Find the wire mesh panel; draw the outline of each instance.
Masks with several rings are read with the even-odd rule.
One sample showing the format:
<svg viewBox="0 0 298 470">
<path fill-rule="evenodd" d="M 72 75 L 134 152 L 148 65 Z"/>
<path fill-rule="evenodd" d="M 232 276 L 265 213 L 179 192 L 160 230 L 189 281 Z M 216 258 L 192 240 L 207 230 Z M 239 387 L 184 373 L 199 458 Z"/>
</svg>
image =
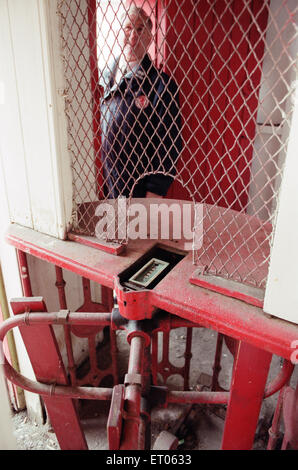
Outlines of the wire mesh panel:
<svg viewBox="0 0 298 470">
<path fill-rule="evenodd" d="M 196 224 L 203 224 L 204 242 L 202 248 L 194 250 L 194 262 L 205 266 L 205 271 L 261 287 L 265 285 L 272 232 L 288 139 L 297 74 L 297 57 L 298 43 L 297 26 L 298 8 L 296 0 L 147 0 L 133 2 L 96 0 L 65 0 L 60 2 L 62 49 L 67 87 L 66 109 L 69 126 L 69 149 L 72 156 L 74 207 L 73 231 L 94 236 L 96 219 L 95 211 L 99 201 L 119 198 L 158 196 L 204 204 L 203 216 Z"/>
</svg>

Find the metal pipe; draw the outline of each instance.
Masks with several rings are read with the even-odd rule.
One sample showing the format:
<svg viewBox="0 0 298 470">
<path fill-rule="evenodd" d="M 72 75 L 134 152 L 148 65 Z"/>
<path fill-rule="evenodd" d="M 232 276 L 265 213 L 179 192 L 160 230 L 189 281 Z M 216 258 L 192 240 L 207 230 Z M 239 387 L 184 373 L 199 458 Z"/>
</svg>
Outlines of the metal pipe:
<svg viewBox="0 0 298 470">
<path fill-rule="evenodd" d="M 70 327 L 69 325 L 63 325 L 64 333 L 67 355 L 68 365 L 68 369 L 70 377 L 70 381 L 72 386 L 76 385 L 75 362 L 73 352 Z M 56 286 L 58 290 L 59 304 L 61 309 L 67 309 L 67 305 L 65 291 L 65 281 L 63 277 L 63 272 L 61 267 L 55 266 L 56 276 Z"/>
<path fill-rule="evenodd" d="M 271 426 L 268 432 L 269 437 L 267 446 L 267 450 L 274 450 L 276 446 L 278 439 L 280 436 L 279 429 L 282 416 L 282 414 L 283 400 L 285 391 L 285 387 L 284 387 L 279 394 L 274 414 Z"/>
<path fill-rule="evenodd" d="M 151 369 L 152 377 L 152 381 L 154 385 L 157 385 L 158 362 L 158 331 L 157 331 L 152 335 L 151 342 L 151 361 L 152 365 Z"/>
<path fill-rule="evenodd" d="M 141 374 L 142 371 L 145 342 L 144 338 L 140 336 L 134 336 L 131 340 L 130 347 L 130 351 L 128 367 L 128 373 Z"/>
<path fill-rule="evenodd" d="M 142 384 L 138 382 L 142 378 L 143 366 L 143 361 L 145 345 L 145 339 L 141 336 L 135 336 L 130 339 L 130 351 L 128 367 L 128 372 L 126 376 L 127 381 L 125 391 L 125 421 L 121 443 L 120 450 L 131 450 L 137 448 L 137 450 L 143 450 L 145 441 L 145 428 L 142 424 L 141 409 L 141 400 Z"/>
<path fill-rule="evenodd" d="M 222 349 L 224 336 L 221 332 L 217 334 L 217 339 L 215 357 L 213 367 L 213 371 L 211 389 L 213 391 L 215 391 L 219 389 L 219 381 L 218 383 L 219 374 L 221 370 L 221 363 Z"/>
<path fill-rule="evenodd" d="M 284 359 L 283 364 L 283 366 L 279 374 L 266 386 L 264 394 L 264 398 L 267 398 L 274 394 L 278 391 L 285 385 L 288 383 L 293 372 L 294 366 L 291 362 Z"/>
<path fill-rule="evenodd" d="M 2 366 L 4 374 L 12 383 L 24 389 L 41 395 L 52 396 L 62 396 L 66 398 L 76 398 L 102 400 L 110 400 L 112 395 L 112 389 L 106 388 L 82 387 L 71 387 L 59 385 L 50 385 L 32 381 L 17 372 L 8 362 L 3 349 L 3 341 L 7 333 L 13 328 L 17 326 L 44 324 L 90 324 L 103 325 L 110 324 L 111 318 L 111 313 L 104 313 L 74 312 L 72 313 L 65 311 L 51 313 L 39 312 L 25 313 L 11 317 L 3 322 L 0 326 L 0 365 Z"/>
<path fill-rule="evenodd" d="M 228 392 L 221 392 L 205 391 L 201 392 L 197 391 L 169 391 L 167 395 L 167 403 L 193 404 L 203 403 L 206 404 L 227 404 L 229 399 L 230 393 Z"/>
<path fill-rule="evenodd" d="M 14 384 L 26 390 L 37 393 L 42 396 L 54 396 L 77 399 L 112 400 L 112 388 L 66 386 L 34 382 L 18 373 L 7 361 L 3 349 L 3 340 L 6 334 L 13 328 L 17 326 L 44 324 L 79 325 L 109 325 L 111 321 L 111 313 L 68 312 L 67 310 L 49 313 L 41 312 L 29 312 L 11 317 L 3 322 L 0 326 L 0 363 L 6 377 Z M 137 335 L 131 338 L 127 379 L 125 393 L 125 424 L 121 449 L 131 449 L 135 447 L 135 436 L 139 446 L 143 447 L 146 426 L 142 425 L 141 408 L 141 398 L 142 390 L 141 385 L 144 363 L 145 338 Z M 166 403 L 195 404 L 201 403 L 208 404 L 228 404 L 230 392 L 222 392 L 206 391 L 202 392 L 194 391 L 167 391 Z M 276 378 L 266 387 L 264 397 L 268 397 L 277 392 L 289 379 L 293 371 L 294 365 L 285 360 L 282 369 Z"/>
<path fill-rule="evenodd" d="M 2 341 L 9 330 L 17 326 L 25 325 L 50 324 L 88 325 L 101 326 L 106 326 L 110 325 L 111 319 L 111 312 L 75 312 L 61 311 L 48 313 L 42 312 L 28 312 L 6 319 L 0 326 L 0 341 Z M 278 375 L 265 389 L 264 398 L 271 396 L 283 387 L 288 381 L 294 369 L 294 365 L 290 361 L 284 360 L 282 369 Z M 137 374 L 142 368 L 142 361 L 144 349 L 144 340 L 141 336 L 136 336 L 131 339 L 131 351 L 129 365 L 129 371 L 132 370 Z"/>
<path fill-rule="evenodd" d="M 5 363 L 0 364 L 4 374 L 11 382 L 25 390 L 44 396 L 48 396 L 52 397 L 54 396 L 66 398 L 77 399 L 100 400 L 111 400 L 112 396 L 112 388 L 78 387 L 67 386 L 51 384 L 51 385 L 33 381 L 18 373 L 6 360 Z"/>
<path fill-rule="evenodd" d="M 229 392 L 192 392 L 174 391 L 168 393 L 168 402 L 171 403 L 227 403 Z M 275 378 L 265 389 L 264 398 L 267 398 L 279 391 L 285 384 L 287 384 L 293 372 L 294 366 L 290 361 L 284 360 L 283 366 L 281 371 Z"/>
<path fill-rule="evenodd" d="M 49 313 L 43 312 L 28 312 L 11 317 L 4 321 L 0 326 L 0 341 L 2 342 L 6 334 L 14 327 L 28 325 L 26 326 L 41 324 L 39 325 L 48 324 L 59 324 L 63 325 L 67 324 L 72 325 L 84 325 L 105 326 L 110 325 L 111 319 L 111 312 L 104 313 L 100 312 L 99 313 L 81 312 L 70 312 L 61 310 L 63 311 Z"/>
<path fill-rule="evenodd" d="M 110 349 L 112 360 L 112 373 L 114 382 L 114 386 L 115 385 L 119 383 L 118 371 L 117 360 L 117 350 L 116 331 L 111 328 L 110 329 Z"/>
<path fill-rule="evenodd" d="M 0 365 L 2 366 L 6 377 L 14 384 L 28 391 L 44 396 L 56 396 L 75 399 L 104 400 L 111 400 L 112 396 L 112 388 L 90 387 L 76 387 L 57 385 L 51 385 L 33 381 L 21 375 L 6 361 Z M 195 392 L 169 391 L 167 394 L 167 403 L 194 404 L 203 403 L 208 404 L 227 404 L 229 399 L 229 392 Z M 139 388 L 135 385 L 131 385 L 127 387 L 126 399 L 128 400 L 127 417 L 136 418 L 140 416 L 135 412 L 139 409 L 138 402 Z"/>
</svg>

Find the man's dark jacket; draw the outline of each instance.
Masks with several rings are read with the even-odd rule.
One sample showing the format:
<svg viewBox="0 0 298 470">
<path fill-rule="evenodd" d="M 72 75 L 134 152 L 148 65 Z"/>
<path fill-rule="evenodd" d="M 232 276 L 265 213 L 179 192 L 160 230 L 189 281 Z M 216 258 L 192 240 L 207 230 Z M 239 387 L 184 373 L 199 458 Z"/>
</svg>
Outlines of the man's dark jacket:
<svg viewBox="0 0 298 470">
<path fill-rule="evenodd" d="M 176 83 L 166 74 L 157 70 L 152 63 L 147 54 L 134 74 L 130 73 L 124 76 L 118 84 L 113 83 L 118 64 L 117 60 L 103 75 L 105 89 L 101 104 L 102 149 L 101 153 L 106 185 L 105 189 L 107 197 L 115 198 L 120 195 L 128 197 L 136 179 L 140 176 L 149 173 L 155 172 L 155 174 L 147 174 L 134 188 L 132 196 L 137 197 L 145 197 L 147 191 L 165 196 L 176 172 L 176 165 L 182 146 L 182 142 L 180 134 L 181 124 L 179 105 L 178 89 Z M 167 176 L 156 172 L 167 173 Z"/>
</svg>

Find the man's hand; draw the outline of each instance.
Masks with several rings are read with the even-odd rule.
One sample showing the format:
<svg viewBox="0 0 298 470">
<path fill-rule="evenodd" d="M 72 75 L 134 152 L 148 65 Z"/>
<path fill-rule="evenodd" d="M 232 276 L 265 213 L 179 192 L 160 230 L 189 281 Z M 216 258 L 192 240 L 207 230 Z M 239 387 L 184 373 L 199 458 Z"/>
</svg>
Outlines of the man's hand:
<svg viewBox="0 0 298 470">
<path fill-rule="evenodd" d="M 149 191 L 147 191 L 146 196 L 146 198 L 158 198 L 162 199 L 163 197 L 163 196 L 153 193 Z"/>
</svg>

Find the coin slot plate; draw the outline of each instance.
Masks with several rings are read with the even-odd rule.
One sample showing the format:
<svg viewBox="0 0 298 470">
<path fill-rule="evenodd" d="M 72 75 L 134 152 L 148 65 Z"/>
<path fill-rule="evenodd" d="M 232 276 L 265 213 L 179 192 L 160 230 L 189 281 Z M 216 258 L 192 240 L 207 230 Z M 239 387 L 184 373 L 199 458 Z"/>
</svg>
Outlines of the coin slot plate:
<svg viewBox="0 0 298 470">
<path fill-rule="evenodd" d="M 153 258 L 148 262 L 138 271 L 134 275 L 129 278 L 129 282 L 131 282 L 140 286 L 145 287 L 151 284 L 151 282 L 169 266 L 169 262 L 164 261 L 156 258 Z"/>
</svg>

